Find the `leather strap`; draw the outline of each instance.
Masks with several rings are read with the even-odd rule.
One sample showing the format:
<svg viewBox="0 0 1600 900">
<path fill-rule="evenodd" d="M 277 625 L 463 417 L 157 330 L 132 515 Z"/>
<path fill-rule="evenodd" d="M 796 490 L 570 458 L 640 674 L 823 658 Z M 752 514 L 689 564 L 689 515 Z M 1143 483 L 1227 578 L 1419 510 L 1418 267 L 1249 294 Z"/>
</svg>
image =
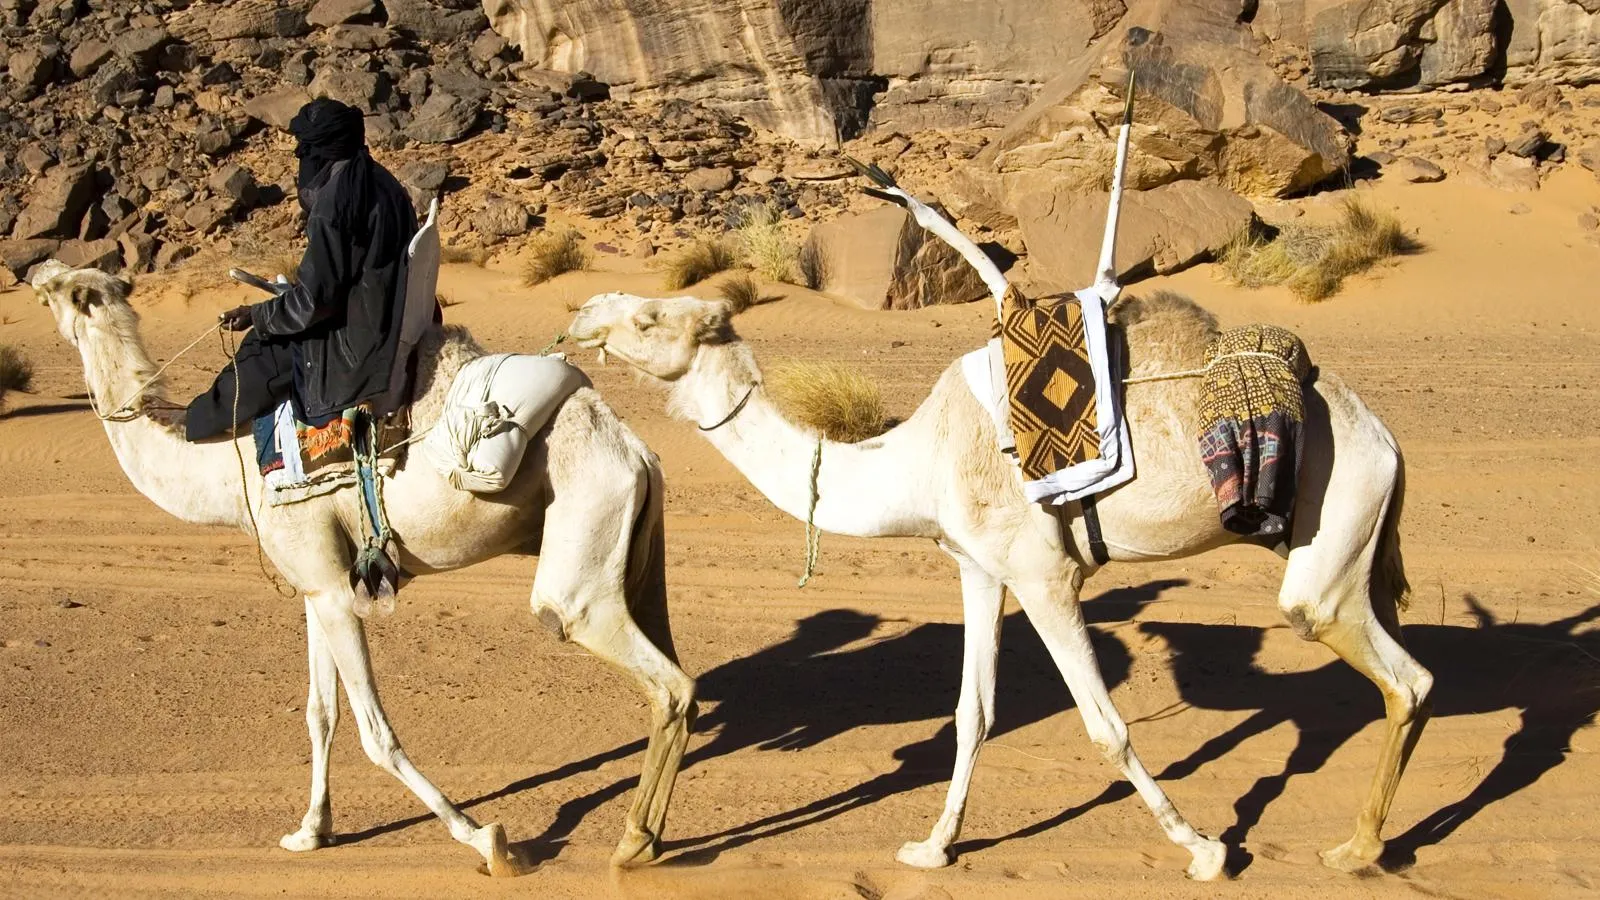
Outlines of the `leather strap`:
<svg viewBox="0 0 1600 900">
<path fill-rule="evenodd" d="M 1079 499 L 1083 515 L 1091 557 L 1096 565 L 1103 565 L 1110 561 L 1108 549 L 1104 541 L 1094 496 L 1089 495 Z"/>
</svg>

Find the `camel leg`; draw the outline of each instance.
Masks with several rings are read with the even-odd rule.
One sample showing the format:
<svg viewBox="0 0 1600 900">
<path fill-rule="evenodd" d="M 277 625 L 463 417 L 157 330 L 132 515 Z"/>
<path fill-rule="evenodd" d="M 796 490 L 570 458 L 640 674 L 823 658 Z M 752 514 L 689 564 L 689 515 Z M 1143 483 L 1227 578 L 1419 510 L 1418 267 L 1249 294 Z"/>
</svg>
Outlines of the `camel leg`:
<svg viewBox="0 0 1600 900">
<path fill-rule="evenodd" d="M 336 664 L 309 599 L 305 601 L 309 668 L 309 688 L 306 709 L 306 718 L 311 740 L 311 782 L 309 807 L 298 830 L 283 837 L 279 845 L 289 851 L 310 851 L 332 844 L 333 833 L 328 781 L 328 764 L 331 745 L 339 715 Z"/>
<path fill-rule="evenodd" d="M 1321 854 L 1326 865 L 1342 871 L 1355 871 L 1377 863 L 1385 846 L 1380 834 L 1407 763 L 1429 717 L 1432 676 L 1372 617 L 1362 622 L 1336 622 L 1317 638 L 1377 685 L 1384 697 L 1387 730 L 1376 770 L 1352 837 L 1346 842 Z"/>
<path fill-rule="evenodd" d="M 613 866 L 647 863 L 656 858 L 670 800 L 694 717 L 694 683 L 662 648 L 652 642 L 629 612 L 624 584 L 630 546 L 631 528 L 644 497 L 616 498 L 614 503 L 601 502 L 592 492 L 569 500 L 560 495 L 547 512 L 539 565 L 535 578 L 532 605 L 538 617 L 563 638 L 574 641 L 635 680 L 650 703 L 652 722 L 638 787 L 626 818 L 624 833 L 611 859 Z"/>
<path fill-rule="evenodd" d="M 1326 865 L 1344 871 L 1356 871 L 1378 862 L 1384 847 L 1380 833 L 1405 766 L 1427 720 L 1433 676 L 1402 648 L 1396 606 L 1404 584 L 1399 551 L 1389 518 L 1398 515 L 1403 496 L 1403 463 L 1392 437 L 1359 401 L 1338 383 L 1319 384 L 1317 390 L 1327 405 L 1326 423 L 1308 413 L 1308 445 L 1296 502 L 1294 535 L 1278 606 L 1299 638 L 1321 642 L 1379 687 L 1385 701 L 1386 733 L 1375 775 L 1351 839 L 1321 854 Z M 1337 451 L 1317 445 L 1338 443 Z"/>
<path fill-rule="evenodd" d="M 341 591 L 310 594 L 309 599 L 344 688 L 359 729 L 363 749 L 374 763 L 396 777 L 444 822 L 453 838 L 474 848 L 485 860 L 490 874 L 500 876 L 520 874 L 509 854 L 504 830 L 497 823 L 482 827 L 459 810 L 434 784 L 417 770 L 403 750 L 381 707 L 371 666 L 363 624 L 353 611 L 353 593 L 347 588 Z"/>
<path fill-rule="evenodd" d="M 1139 760 L 1131 744 L 1124 720 L 1115 708 L 1103 680 L 1077 598 L 1075 583 L 1056 581 L 1011 586 L 1026 614 L 1040 635 L 1067 684 L 1082 717 L 1091 742 L 1127 777 L 1155 816 L 1168 838 L 1191 853 L 1192 861 L 1186 872 L 1194 880 L 1211 880 L 1222 874 L 1225 857 L 1224 844 L 1200 834 L 1187 822 Z"/>
<path fill-rule="evenodd" d="M 902 863 L 921 868 L 934 868 L 949 865 L 948 848 L 959 835 L 973 773 L 980 748 L 993 724 L 996 669 L 1003 598 L 1003 585 L 969 558 L 952 552 L 960 567 L 963 596 L 964 650 L 960 695 L 955 715 L 957 738 L 956 760 L 944 808 L 926 841 L 905 843 L 895 856 Z"/>
</svg>

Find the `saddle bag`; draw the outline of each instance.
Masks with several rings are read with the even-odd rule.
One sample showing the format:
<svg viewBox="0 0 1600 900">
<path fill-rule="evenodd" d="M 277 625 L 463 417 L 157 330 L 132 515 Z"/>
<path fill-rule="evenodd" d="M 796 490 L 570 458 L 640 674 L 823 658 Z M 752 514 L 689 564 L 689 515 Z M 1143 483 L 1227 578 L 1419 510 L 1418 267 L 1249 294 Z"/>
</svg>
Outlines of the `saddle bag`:
<svg viewBox="0 0 1600 900">
<path fill-rule="evenodd" d="M 492 354 L 465 363 L 452 382 L 439 420 L 421 442 L 423 451 L 430 462 L 455 488 L 476 493 L 495 493 L 505 489 L 513 480 L 531 437 L 543 427 L 562 402 L 578 389 L 592 384 L 583 372 L 561 358 L 518 354 Z"/>
</svg>

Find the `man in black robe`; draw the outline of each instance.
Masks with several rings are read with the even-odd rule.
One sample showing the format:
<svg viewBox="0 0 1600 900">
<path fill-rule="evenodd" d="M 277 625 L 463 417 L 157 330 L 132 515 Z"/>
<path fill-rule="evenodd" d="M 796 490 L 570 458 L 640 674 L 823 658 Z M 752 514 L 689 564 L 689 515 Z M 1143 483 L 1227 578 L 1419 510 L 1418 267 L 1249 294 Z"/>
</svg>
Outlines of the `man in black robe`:
<svg viewBox="0 0 1600 900">
<path fill-rule="evenodd" d="M 366 401 L 376 417 L 393 411 L 383 406 L 396 356 L 406 289 L 407 246 L 416 230 L 415 212 L 406 193 L 392 175 L 370 157 L 364 144 L 364 119 L 357 109 L 324 97 L 304 105 L 289 125 L 298 142 L 298 198 L 306 217 L 307 248 L 292 286 L 284 286 L 273 299 L 229 310 L 222 315 L 224 328 L 249 332 L 240 343 L 233 363 L 220 373 L 211 389 L 190 402 L 185 417 L 187 440 L 202 440 L 245 425 L 292 397 L 297 418 L 317 426 Z"/>
</svg>

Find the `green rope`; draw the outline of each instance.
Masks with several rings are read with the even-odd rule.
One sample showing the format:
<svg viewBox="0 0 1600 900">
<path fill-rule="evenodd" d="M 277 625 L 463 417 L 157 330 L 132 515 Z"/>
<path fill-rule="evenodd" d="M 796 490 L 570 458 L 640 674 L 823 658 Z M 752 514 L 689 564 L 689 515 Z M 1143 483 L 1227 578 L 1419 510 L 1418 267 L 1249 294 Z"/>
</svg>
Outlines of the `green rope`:
<svg viewBox="0 0 1600 900">
<path fill-rule="evenodd" d="M 538 352 L 538 355 L 542 356 L 546 355 L 557 346 L 569 339 L 567 333 L 563 332 L 558 334 L 555 338 Z"/>
<path fill-rule="evenodd" d="M 820 548 L 820 529 L 816 528 L 814 521 L 816 507 L 819 500 L 819 487 L 818 487 L 823 439 L 819 437 L 813 456 L 809 484 L 810 485 L 808 511 L 806 522 L 806 558 L 804 574 L 798 582 L 797 587 L 804 588 L 814 574 Z"/>
</svg>

